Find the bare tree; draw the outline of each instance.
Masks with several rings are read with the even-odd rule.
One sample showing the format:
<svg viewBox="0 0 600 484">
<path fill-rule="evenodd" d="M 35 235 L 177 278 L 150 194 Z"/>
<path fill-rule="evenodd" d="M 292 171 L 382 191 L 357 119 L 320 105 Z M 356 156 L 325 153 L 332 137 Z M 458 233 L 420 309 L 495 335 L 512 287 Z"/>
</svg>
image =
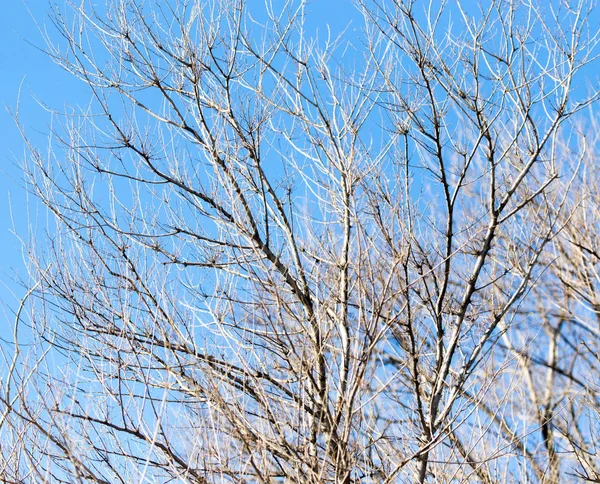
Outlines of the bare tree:
<svg viewBox="0 0 600 484">
<path fill-rule="evenodd" d="M 550 476 L 558 483 L 561 477 L 585 482 L 598 482 L 600 476 L 598 459 L 596 454 L 599 409 L 598 392 L 598 350 L 597 346 L 598 324 L 598 258 L 597 247 L 599 211 L 598 206 L 597 132 L 594 113 L 590 112 L 587 129 L 578 128 L 577 142 L 564 151 L 577 161 L 571 180 L 559 183 L 555 189 L 567 194 L 567 208 L 560 218 L 561 229 L 552 240 L 551 246 L 545 255 L 548 268 L 542 280 L 532 288 L 532 303 L 529 308 L 531 325 L 512 332 L 511 338 L 506 338 L 507 350 L 514 354 L 520 366 L 527 389 L 523 398 L 535 432 L 539 433 L 540 445 L 547 456 Z"/>
<path fill-rule="evenodd" d="M 1 401 L 3 410 L 0 431 L 14 444 L 1 449 L 0 473 L 6 481 L 347 483 L 438 482 L 562 482 L 566 479 L 598 479 L 595 451 L 598 364 L 596 345 L 577 340 L 581 331 L 599 334 L 574 301 L 597 314 L 595 246 L 585 245 L 596 200 L 586 189 L 596 153 L 587 148 L 588 128 L 579 129 L 599 91 L 581 89 L 583 70 L 595 61 L 599 34 L 589 22 L 593 2 L 482 1 L 477 7 L 470 2 L 360 1 L 355 7 L 363 22 L 359 36 L 333 38 L 310 35 L 310 3 L 288 1 L 280 6 L 193 0 L 153 1 L 111 0 L 101 7 L 81 1 L 51 12 L 58 39 L 47 37 L 48 55 L 91 89 L 91 105 L 64 116 L 51 134 L 52 151 L 40 151 L 23 133 L 30 152 L 24 168 L 30 188 L 53 215 L 49 237 L 29 259 L 33 286 L 16 323 L 25 326 L 36 351 L 15 353 Z"/>
</svg>

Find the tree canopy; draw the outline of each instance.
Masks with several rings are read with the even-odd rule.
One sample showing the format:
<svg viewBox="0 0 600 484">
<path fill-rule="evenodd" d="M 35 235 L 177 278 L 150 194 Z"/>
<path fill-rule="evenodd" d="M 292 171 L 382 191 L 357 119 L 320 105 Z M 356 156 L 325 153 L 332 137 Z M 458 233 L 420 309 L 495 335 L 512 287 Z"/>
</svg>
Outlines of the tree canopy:
<svg viewBox="0 0 600 484">
<path fill-rule="evenodd" d="M 599 30 L 592 20 L 594 2 L 507 0 L 424 2 L 409 0 L 347 2 L 356 12 L 356 22 L 337 37 L 311 27 L 311 2 L 259 3 L 236 0 L 107 0 L 99 5 L 84 1 L 51 8 L 52 29 L 45 38 L 47 54 L 90 89 L 90 104 L 57 116 L 45 150 L 22 131 L 29 151 L 22 167 L 30 190 L 50 213 L 47 235 L 31 252 L 29 289 L 15 318 L 15 345 L 6 362 L 0 397 L 0 476 L 7 482 L 382 483 L 407 482 L 567 482 L 600 480 L 599 436 L 600 232 L 596 102 L 600 88 L 590 74 L 597 63 Z"/>
</svg>

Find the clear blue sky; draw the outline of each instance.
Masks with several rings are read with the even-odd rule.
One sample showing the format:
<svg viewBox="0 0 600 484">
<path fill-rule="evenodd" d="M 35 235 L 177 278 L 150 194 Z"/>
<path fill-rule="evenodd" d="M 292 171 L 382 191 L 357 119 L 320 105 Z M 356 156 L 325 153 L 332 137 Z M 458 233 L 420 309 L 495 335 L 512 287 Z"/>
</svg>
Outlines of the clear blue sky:
<svg viewBox="0 0 600 484">
<path fill-rule="evenodd" d="M 10 315 L 7 311 L 7 307 L 15 308 L 15 295 L 11 292 L 16 291 L 19 298 L 23 291 L 11 281 L 16 274 L 23 275 L 24 270 L 21 252 L 21 244 L 13 233 L 13 217 L 22 236 L 26 235 L 27 218 L 25 204 L 26 197 L 18 165 L 23 158 L 24 146 L 12 117 L 8 110 L 14 110 L 17 103 L 19 85 L 23 82 L 23 109 L 27 124 L 31 126 L 38 120 L 41 128 L 45 125 L 41 116 L 36 113 L 35 104 L 30 93 L 35 92 L 41 97 L 50 96 L 56 100 L 60 95 L 59 80 L 64 80 L 65 76 L 53 69 L 49 60 L 40 52 L 26 42 L 23 37 L 34 40 L 41 41 L 31 15 L 41 18 L 45 9 L 45 2 L 37 0 L 29 2 L 30 14 L 26 5 L 17 0 L 4 2 L 0 19 L 0 272 L 0 303 L 3 310 L 0 314 L 0 336 L 6 336 L 5 317 Z"/>
<path fill-rule="evenodd" d="M 21 243 L 13 231 L 14 227 L 19 236 L 26 237 L 28 216 L 36 217 L 35 203 L 28 204 L 19 165 L 25 156 L 24 144 L 9 111 L 15 109 L 21 84 L 21 122 L 40 148 L 44 147 L 51 117 L 37 102 L 36 97 L 55 110 L 88 102 L 89 94 L 84 85 L 63 71 L 35 46 L 43 47 L 42 36 L 38 29 L 47 27 L 52 31 L 47 18 L 48 0 L 4 0 L 0 18 L 0 251 L 0 338 L 7 335 L 6 317 L 10 317 L 10 308 L 14 309 L 19 298 L 26 291 L 11 281 L 16 278 L 25 277 Z M 335 35 L 357 15 L 351 0 L 313 0 L 309 5 L 309 27 L 331 25 Z M 597 11 L 590 25 L 598 25 L 600 18 Z M 359 28 L 360 22 L 355 22 L 346 34 L 353 35 L 352 29 Z M 598 72 L 586 72 L 589 76 L 597 80 Z M 248 0 L 251 7 L 254 1 L 262 4 L 262 0 Z"/>
<path fill-rule="evenodd" d="M 84 85 L 60 69 L 39 49 L 43 47 L 43 39 L 39 29 L 53 30 L 47 18 L 48 0 L 7 0 L 3 3 L 0 18 L 0 289 L 0 338 L 11 338 L 12 314 L 18 304 L 18 298 L 25 294 L 25 289 L 14 283 L 14 279 L 26 279 L 26 275 L 22 251 L 23 247 L 17 235 L 26 239 L 28 232 L 28 216 L 33 222 L 36 216 L 41 218 L 39 223 L 32 223 L 39 229 L 43 224 L 44 210 L 37 211 L 33 201 L 28 204 L 22 176 L 19 166 L 26 155 L 24 144 L 10 112 L 16 109 L 21 85 L 20 104 L 20 120 L 39 148 L 44 148 L 51 119 L 50 113 L 41 106 L 37 99 L 57 110 L 70 106 L 87 103 L 89 94 Z M 334 32 L 346 27 L 356 12 L 350 0 L 314 0 L 308 8 L 312 25 L 332 24 Z M 249 5 L 253 2 L 262 0 L 250 0 Z"/>
<path fill-rule="evenodd" d="M 27 238 L 28 215 L 35 216 L 35 203 L 30 205 L 34 210 L 28 210 L 27 198 L 22 176 L 19 167 L 25 156 L 24 144 L 11 114 L 16 108 L 21 85 L 21 121 L 36 141 L 43 147 L 50 120 L 50 114 L 41 107 L 36 97 L 56 108 L 87 98 L 82 85 L 73 80 L 50 61 L 46 55 L 33 45 L 42 46 L 42 37 L 36 24 L 43 28 L 48 3 L 44 0 L 10 0 L 3 3 L 0 18 L 0 289 L 0 337 L 10 339 L 13 314 L 19 299 L 25 293 L 25 289 L 13 281 L 27 278 L 23 259 L 23 246 L 17 236 Z"/>
</svg>

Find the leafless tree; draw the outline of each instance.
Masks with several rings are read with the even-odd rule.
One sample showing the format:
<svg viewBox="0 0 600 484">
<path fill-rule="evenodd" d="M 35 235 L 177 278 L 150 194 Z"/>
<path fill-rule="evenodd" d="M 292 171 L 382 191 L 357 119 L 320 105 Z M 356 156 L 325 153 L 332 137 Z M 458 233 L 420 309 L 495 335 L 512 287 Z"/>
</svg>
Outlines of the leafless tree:
<svg viewBox="0 0 600 484">
<path fill-rule="evenodd" d="M 599 216 L 590 110 L 600 91 L 582 87 L 586 69 L 595 62 L 600 35 L 590 21 L 594 2 L 506 0 L 436 2 L 360 0 L 354 7 L 363 24 L 337 38 L 311 33 L 310 3 L 291 1 L 278 5 L 230 0 L 109 0 L 100 6 L 84 1 L 51 10 L 55 34 L 46 37 L 48 55 L 90 89 L 90 105 L 56 117 L 48 150 L 39 150 L 24 133 L 29 152 L 24 170 L 31 190 L 52 214 L 46 241 L 38 241 L 30 259 L 31 289 L 14 323 L 24 329 L 30 346 L 7 356 L 7 381 L 0 395 L 2 445 L 0 475 L 7 481 L 231 483 L 556 482 L 600 477 L 595 447 L 598 431 L 598 252 Z"/>
<path fill-rule="evenodd" d="M 513 354 L 519 363 L 526 389 L 523 396 L 523 404 L 529 414 L 534 432 L 539 433 L 540 445 L 548 459 L 548 471 L 556 483 L 563 479 L 599 482 L 600 476 L 597 452 L 599 407 L 598 366 L 599 361 L 598 342 L 598 261 L 597 243 L 600 218 L 598 184 L 597 122 L 592 111 L 585 127 L 576 127 L 577 141 L 565 150 L 577 163 L 571 181 L 558 183 L 556 189 L 568 195 L 567 208 L 559 218 L 562 229 L 555 234 L 546 255 L 548 269 L 539 283 L 532 288 L 532 304 L 528 307 L 530 327 L 513 331 L 511 337 L 506 339 L 506 350 Z"/>
</svg>

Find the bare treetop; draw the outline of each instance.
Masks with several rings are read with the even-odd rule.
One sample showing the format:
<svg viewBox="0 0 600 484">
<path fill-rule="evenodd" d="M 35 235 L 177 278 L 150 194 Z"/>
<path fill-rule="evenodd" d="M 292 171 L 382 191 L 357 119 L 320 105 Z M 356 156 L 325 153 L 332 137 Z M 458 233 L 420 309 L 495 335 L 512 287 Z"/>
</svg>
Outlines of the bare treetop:
<svg viewBox="0 0 600 484">
<path fill-rule="evenodd" d="M 598 409 L 598 295 L 596 125 L 593 106 L 600 92 L 595 80 L 584 77 L 595 66 L 600 33 L 590 21 L 595 2 L 482 1 L 470 2 L 358 1 L 353 27 L 331 36 L 311 22 L 311 3 L 257 4 L 236 0 L 216 2 L 112 0 L 97 6 L 84 1 L 52 8 L 47 54 L 90 89 L 90 105 L 60 116 L 46 149 L 39 149 L 23 131 L 29 151 L 23 166 L 29 188 L 52 215 L 47 241 L 37 243 L 29 261 L 31 286 L 15 319 L 15 339 L 35 344 L 8 356 L 0 406 L 0 476 L 8 482 L 172 482 L 221 483 L 570 482 L 600 479 L 596 445 Z"/>
</svg>

